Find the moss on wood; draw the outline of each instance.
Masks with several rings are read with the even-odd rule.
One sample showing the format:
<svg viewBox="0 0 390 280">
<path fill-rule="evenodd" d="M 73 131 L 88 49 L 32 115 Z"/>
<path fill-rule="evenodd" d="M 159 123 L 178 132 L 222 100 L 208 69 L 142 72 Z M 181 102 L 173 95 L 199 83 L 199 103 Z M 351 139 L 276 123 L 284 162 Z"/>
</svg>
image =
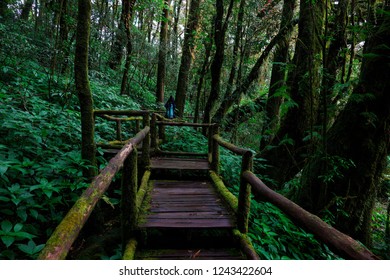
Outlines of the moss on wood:
<svg viewBox="0 0 390 280">
<path fill-rule="evenodd" d="M 134 258 L 136 250 L 138 243 L 136 239 L 132 238 L 133 239 L 130 239 L 125 248 L 125 250 L 122 259 L 125 260 L 134 260 Z"/>
<path fill-rule="evenodd" d="M 216 189 L 218 192 L 223 198 L 227 203 L 230 208 L 236 213 L 237 213 L 238 205 L 238 199 L 227 189 L 222 180 L 214 171 L 210 171 L 209 173 L 212 180 Z"/>
</svg>

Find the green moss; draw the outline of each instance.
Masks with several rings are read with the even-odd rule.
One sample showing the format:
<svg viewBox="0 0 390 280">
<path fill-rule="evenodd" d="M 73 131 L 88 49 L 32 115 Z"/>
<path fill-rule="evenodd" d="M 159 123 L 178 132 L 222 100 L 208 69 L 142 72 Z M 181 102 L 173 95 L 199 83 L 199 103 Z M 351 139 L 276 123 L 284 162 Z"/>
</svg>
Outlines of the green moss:
<svg viewBox="0 0 390 280">
<path fill-rule="evenodd" d="M 214 171 L 210 171 L 209 173 L 212 180 L 216 189 L 218 192 L 227 203 L 232 210 L 236 213 L 237 213 L 238 207 L 238 199 L 227 189 L 222 180 Z"/>
<path fill-rule="evenodd" d="M 134 239 L 130 239 L 126 246 L 125 251 L 122 258 L 124 260 L 134 260 L 134 258 L 138 242 Z"/>
</svg>

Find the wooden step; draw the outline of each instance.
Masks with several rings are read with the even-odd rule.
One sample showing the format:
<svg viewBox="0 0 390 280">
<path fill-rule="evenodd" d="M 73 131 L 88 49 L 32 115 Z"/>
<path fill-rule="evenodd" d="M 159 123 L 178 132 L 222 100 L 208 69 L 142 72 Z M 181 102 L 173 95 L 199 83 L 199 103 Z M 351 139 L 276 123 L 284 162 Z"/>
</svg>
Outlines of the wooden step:
<svg viewBox="0 0 390 280">
<path fill-rule="evenodd" d="M 192 159 L 184 158 L 178 158 L 158 157 L 154 157 L 156 158 L 151 158 L 151 168 L 154 169 L 165 169 L 188 170 L 208 170 L 210 169 L 208 160 L 207 159 L 203 159 L 191 158 Z"/>
<path fill-rule="evenodd" d="M 151 198 L 148 210 L 141 219 L 140 228 L 235 228 L 235 217 L 223 203 L 221 199 L 208 181 L 153 181 L 153 188 L 150 194 Z"/>
</svg>

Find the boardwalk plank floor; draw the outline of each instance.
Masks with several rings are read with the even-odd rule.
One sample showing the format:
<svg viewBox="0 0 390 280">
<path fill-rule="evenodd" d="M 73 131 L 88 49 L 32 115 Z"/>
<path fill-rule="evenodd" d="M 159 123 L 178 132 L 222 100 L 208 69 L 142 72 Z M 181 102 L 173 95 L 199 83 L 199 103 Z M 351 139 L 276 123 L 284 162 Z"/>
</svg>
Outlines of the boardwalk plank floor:
<svg viewBox="0 0 390 280">
<path fill-rule="evenodd" d="M 202 181 L 154 181 L 151 196 L 150 208 L 143 218 L 140 227 L 145 228 L 231 228 L 235 227 L 235 218 L 222 202 L 220 198 L 213 188 L 210 182 Z"/>
</svg>

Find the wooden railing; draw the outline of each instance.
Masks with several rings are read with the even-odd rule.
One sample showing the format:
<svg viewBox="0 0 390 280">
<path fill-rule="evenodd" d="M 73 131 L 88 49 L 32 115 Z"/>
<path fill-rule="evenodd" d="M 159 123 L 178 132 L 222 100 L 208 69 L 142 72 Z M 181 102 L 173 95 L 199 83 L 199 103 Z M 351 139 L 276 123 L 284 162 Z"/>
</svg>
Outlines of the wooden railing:
<svg viewBox="0 0 390 280">
<path fill-rule="evenodd" d="M 349 236 L 339 231 L 319 218 L 319 217 L 305 210 L 290 200 L 267 187 L 263 182 L 250 171 L 245 171 L 241 177 L 252 186 L 253 193 L 258 200 L 270 202 L 281 210 L 297 225 L 314 234 L 314 236 L 329 246 L 330 249 L 344 258 L 351 259 L 357 259 L 374 260 L 379 259 L 378 257 L 361 244 Z"/>
<path fill-rule="evenodd" d="M 139 143 L 144 142 L 143 147 L 149 147 L 149 136 L 150 126 L 145 126 L 142 130 L 125 145 L 94 180 L 77 201 L 57 227 L 47 242 L 38 259 L 65 259 L 72 245 L 91 214 L 97 203 L 108 188 L 117 172 L 123 167 L 122 184 L 122 200 L 127 202 L 122 204 L 122 221 L 123 243 L 126 243 L 131 234 L 131 230 L 134 230 L 137 213 L 137 208 L 142 200 L 145 193 L 145 184 L 142 184 L 138 190 L 137 173 L 137 152 L 136 148 Z M 148 149 L 144 149 L 143 158 L 146 163 L 150 160 L 145 157 L 149 157 Z M 146 170 L 142 182 L 147 182 L 150 171 Z"/>
</svg>

